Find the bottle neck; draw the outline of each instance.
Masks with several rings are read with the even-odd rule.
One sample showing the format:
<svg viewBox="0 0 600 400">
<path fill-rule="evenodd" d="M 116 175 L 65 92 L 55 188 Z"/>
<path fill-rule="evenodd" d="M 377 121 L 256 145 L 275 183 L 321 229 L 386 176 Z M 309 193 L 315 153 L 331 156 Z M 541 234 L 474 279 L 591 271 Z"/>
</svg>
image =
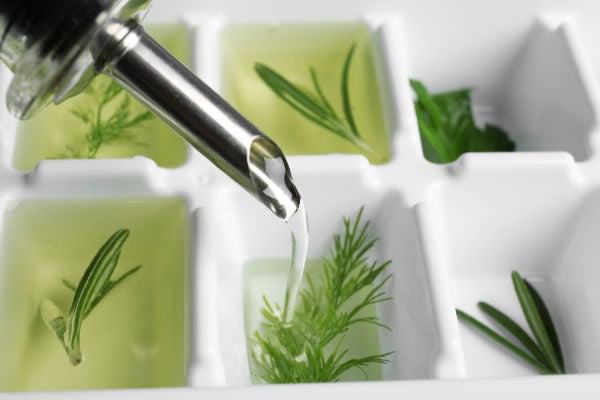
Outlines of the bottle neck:
<svg viewBox="0 0 600 400">
<path fill-rule="evenodd" d="M 22 0 L 9 4 L 0 6 L 0 30 L 1 34 L 0 49 L 0 58 L 13 70 L 21 57 L 30 51 L 35 51 L 40 59 L 48 55 L 58 58 L 64 57 L 77 42 L 77 38 L 84 36 L 93 26 L 100 13 L 111 7 L 113 0 L 92 0 L 88 1 L 72 0 L 51 1 L 35 0 Z"/>
<path fill-rule="evenodd" d="M 20 0 L 18 1 L 2 1 L 0 5 L 0 59 L 14 74 L 7 95 L 7 104 L 10 112 L 18 118 L 28 118 L 50 102 L 59 103 L 84 89 L 95 74 L 92 57 L 89 53 L 88 47 L 91 40 L 103 23 L 113 17 L 138 18 L 149 4 L 149 0 Z"/>
</svg>

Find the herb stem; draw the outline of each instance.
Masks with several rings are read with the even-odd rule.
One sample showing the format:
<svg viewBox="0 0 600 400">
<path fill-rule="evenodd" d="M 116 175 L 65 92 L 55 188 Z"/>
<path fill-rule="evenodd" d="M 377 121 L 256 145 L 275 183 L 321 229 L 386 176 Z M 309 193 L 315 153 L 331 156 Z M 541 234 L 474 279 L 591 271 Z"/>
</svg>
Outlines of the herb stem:
<svg viewBox="0 0 600 400">
<path fill-rule="evenodd" d="M 74 295 L 70 309 L 66 317 L 61 309 L 48 299 L 44 299 L 40 306 L 41 317 L 50 330 L 54 332 L 65 350 L 72 365 L 79 365 L 83 360 L 80 343 L 80 334 L 83 321 L 100 301 L 117 285 L 140 268 L 140 265 L 123 274 L 119 279 L 110 280 L 118 263 L 122 248 L 129 235 L 129 229 L 119 229 L 111 235 L 101 247 L 93 258 L 80 280 L 76 288 L 68 280 L 62 279 L 67 288 L 74 289 Z"/>
</svg>

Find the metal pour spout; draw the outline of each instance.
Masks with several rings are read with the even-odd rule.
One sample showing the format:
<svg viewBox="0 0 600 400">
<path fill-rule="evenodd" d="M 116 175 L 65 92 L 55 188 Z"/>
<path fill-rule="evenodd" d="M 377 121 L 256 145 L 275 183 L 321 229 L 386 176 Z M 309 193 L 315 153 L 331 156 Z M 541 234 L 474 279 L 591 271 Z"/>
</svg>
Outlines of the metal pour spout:
<svg viewBox="0 0 600 400">
<path fill-rule="evenodd" d="M 85 9 L 89 26 L 80 27 L 82 18 L 76 18 L 78 31 L 69 30 L 62 24 L 56 25 L 51 33 L 56 36 L 61 30 L 68 33 L 79 32 L 78 40 L 57 37 L 61 52 L 56 49 L 43 52 L 38 40 L 21 47 L 5 46 L 5 39 L 0 44 L 0 58 L 16 73 L 8 94 L 9 110 L 18 117 L 27 117 L 50 101 L 59 102 L 81 91 L 97 73 L 106 73 L 160 117 L 196 149 L 282 219 L 288 220 L 300 206 L 300 196 L 293 183 L 288 163 L 279 147 L 212 90 L 191 71 L 172 56 L 146 33 L 139 23 L 140 11 L 150 2 L 137 0 L 122 1 L 96 0 L 62 0 L 51 3 L 59 6 L 66 3 L 95 5 L 98 12 L 91 19 L 89 7 Z M 14 18 L 28 14 L 25 8 L 40 0 L 23 0 L 22 7 L 1 5 L 11 0 L 0 0 L 0 32 L 4 31 L 2 38 L 17 39 Z M 37 58 L 51 66 L 51 80 L 42 71 L 23 72 L 24 61 L 33 61 Z M 27 30 L 20 26 L 20 35 L 26 38 Z M 62 10 L 68 13 L 72 8 Z M 28 76 L 36 79 L 28 81 Z"/>
<path fill-rule="evenodd" d="M 186 67 L 172 56 L 147 34 L 140 25 L 131 20 L 125 21 L 113 20 L 99 31 L 91 45 L 91 52 L 98 69 L 107 73 L 178 132 L 183 138 L 244 188 L 255 196 L 281 218 L 287 219 L 298 209 L 299 195 L 292 182 L 289 167 L 279 147 L 242 116 Z"/>
</svg>

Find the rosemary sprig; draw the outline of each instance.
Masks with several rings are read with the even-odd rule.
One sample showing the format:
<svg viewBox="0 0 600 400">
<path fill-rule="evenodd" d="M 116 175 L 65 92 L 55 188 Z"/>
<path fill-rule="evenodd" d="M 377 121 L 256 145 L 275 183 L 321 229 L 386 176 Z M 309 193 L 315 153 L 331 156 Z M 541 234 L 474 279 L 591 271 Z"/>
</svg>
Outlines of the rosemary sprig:
<svg viewBox="0 0 600 400">
<path fill-rule="evenodd" d="M 314 93 L 304 89 L 300 86 L 293 83 L 271 68 L 261 63 L 256 63 L 254 68 L 257 74 L 270 89 L 279 97 L 304 117 L 323 128 L 352 143 L 363 151 L 370 154 L 375 155 L 372 149 L 359 133 L 352 110 L 349 92 L 349 79 L 350 67 L 356 45 L 352 44 L 346 56 L 342 71 L 340 89 L 343 117 L 338 116 L 330 102 L 325 96 L 320 85 L 317 73 L 313 67 L 308 68 L 310 75 Z"/>
<path fill-rule="evenodd" d="M 126 278 L 140 269 L 141 265 L 132 268 L 115 280 L 110 280 L 118 263 L 122 248 L 129 234 L 129 229 L 120 229 L 111 235 L 98 251 L 90 263 L 76 287 L 68 281 L 63 279 L 63 283 L 68 288 L 74 291 L 74 295 L 70 309 L 66 316 L 60 308 L 47 298 L 43 300 L 40 307 L 41 316 L 45 324 L 55 333 L 66 352 L 72 365 L 79 365 L 82 360 L 82 354 L 80 348 L 80 334 L 83 321 L 108 293 Z"/>
<path fill-rule="evenodd" d="M 512 276 L 513 285 L 521 307 L 534 338 L 533 338 L 521 327 L 515 321 L 499 310 L 485 302 L 478 302 L 479 308 L 512 335 L 522 347 L 515 344 L 462 310 L 456 309 L 457 317 L 464 322 L 476 328 L 500 344 L 544 374 L 565 374 L 564 360 L 555 327 L 548 310 L 542 298 L 535 288 L 520 276 L 519 272 L 513 271 Z"/>
<path fill-rule="evenodd" d="M 84 93 L 93 100 L 94 106 L 71 109 L 71 113 L 86 126 L 87 131 L 84 144 L 78 148 L 69 145 L 64 153 L 57 158 L 95 158 L 101 147 L 116 141 L 129 141 L 142 147 L 144 143 L 137 141 L 137 135 L 130 130 L 153 118 L 152 112 L 146 111 L 132 115 L 131 104 L 131 97 L 113 80 L 105 85 L 99 84 L 91 84 Z M 114 111 L 108 113 L 106 108 L 114 105 Z M 117 98 L 121 99 L 119 103 L 115 104 Z"/>
<path fill-rule="evenodd" d="M 262 332 L 255 332 L 254 347 L 251 351 L 251 364 L 253 375 L 262 381 L 269 383 L 331 382 L 338 381 L 343 373 L 354 368 L 360 369 L 367 378 L 364 367 L 373 364 L 385 364 L 391 352 L 348 359 L 344 339 L 350 328 L 358 324 L 370 324 L 388 329 L 377 316 L 362 313 L 367 307 L 390 300 L 383 288 L 392 275 L 385 275 L 385 271 L 390 262 L 369 261 L 367 254 L 379 239 L 371 239 L 368 234 L 369 221 L 363 224 L 361 220 L 363 208 L 352 222 L 348 217 L 343 219 L 344 230 L 341 236 L 335 234 L 333 246 L 328 257 L 324 258 L 322 275 L 316 278 L 323 283 L 318 286 L 309 273 L 306 277 L 307 287 L 301 291 L 292 321 L 283 321 L 281 306 L 272 304 L 264 297 Z"/>
</svg>

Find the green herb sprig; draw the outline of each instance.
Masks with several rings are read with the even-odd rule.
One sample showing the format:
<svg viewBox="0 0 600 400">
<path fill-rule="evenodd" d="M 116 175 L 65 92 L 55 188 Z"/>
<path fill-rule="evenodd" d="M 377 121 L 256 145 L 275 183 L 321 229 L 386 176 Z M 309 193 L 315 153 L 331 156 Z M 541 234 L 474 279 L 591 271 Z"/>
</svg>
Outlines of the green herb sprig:
<svg viewBox="0 0 600 400">
<path fill-rule="evenodd" d="M 363 224 L 361 220 L 363 208 L 352 222 L 348 217 L 343 219 L 344 230 L 342 235 L 335 235 L 333 246 L 328 257 L 323 259 L 324 267 L 319 280 L 323 283 L 318 286 L 309 273 L 306 277 L 307 287 L 301 291 L 291 322 L 283 320 L 281 306 L 272 304 L 264 297 L 262 331 L 255 332 L 251 354 L 251 365 L 253 376 L 267 383 L 337 382 L 343 373 L 354 368 L 360 369 L 367 379 L 364 367 L 373 364 L 385 364 L 391 352 L 356 358 L 347 358 L 348 349 L 344 346 L 344 338 L 349 329 L 358 324 L 370 324 L 388 329 L 377 316 L 361 314 L 367 307 L 390 300 L 383 288 L 392 275 L 384 275 L 389 262 L 368 261 L 367 253 L 379 239 L 371 239 L 368 234 L 369 221 Z"/>
<path fill-rule="evenodd" d="M 67 280 L 62 280 L 65 286 L 74 291 L 74 295 L 70 309 L 66 316 L 60 308 L 49 299 L 43 299 L 40 308 L 41 316 L 44 322 L 56 335 L 66 352 L 72 365 L 79 365 L 83 359 L 80 347 L 80 335 L 82 323 L 91 312 L 105 297 L 111 291 L 128 277 L 140 269 L 141 265 L 132 268 L 115 280 L 110 280 L 118 263 L 122 248 L 129 234 L 129 229 L 119 229 L 108 238 L 98 251 L 90 263 L 76 287 Z"/>
<path fill-rule="evenodd" d="M 71 114 L 83 123 L 86 127 L 87 131 L 84 144 L 78 147 L 68 145 L 65 153 L 59 155 L 58 158 L 95 158 L 98 152 L 102 146 L 118 141 L 128 141 L 141 147 L 146 144 L 137 140 L 137 135 L 131 131 L 144 122 L 153 118 L 153 114 L 149 110 L 132 115 L 131 104 L 131 97 L 113 80 L 105 85 L 95 83 L 89 86 L 84 93 L 94 101 L 94 106 L 71 109 Z M 106 108 L 113 105 L 115 111 L 107 112 Z M 118 98 L 122 99 L 118 104 L 113 104 Z"/>
<path fill-rule="evenodd" d="M 541 296 L 530 283 L 523 279 L 518 272 L 512 271 L 513 286 L 523 312 L 534 338 L 529 335 L 526 331 L 507 315 L 485 302 L 479 302 L 478 305 L 481 310 L 512 335 L 521 346 L 515 344 L 494 330 L 460 309 L 456 310 L 457 317 L 464 322 L 482 332 L 544 374 L 565 374 L 564 360 L 557 333 L 549 312 Z"/>
<path fill-rule="evenodd" d="M 411 79 L 410 84 L 416 95 L 416 99 L 414 103 L 425 157 L 432 162 L 441 163 L 450 163 L 466 152 L 483 152 L 514 151 L 516 145 L 511 140 L 506 132 L 497 126 L 486 124 L 482 130 L 476 126 L 472 112 L 470 88 L 432 95 L 420 81 Z"/>
<path fill-rule="evenodd" d="M 362 137 L 358 130 L 352 110 L 349 92 L 349 76 L 351 63 L 356 46 L 353 44 L 347 54 L 343 66 L 341 78 L 340 89 L 343 117 L 338 116 L 331 103 L 324 95 L 315 69 L 310 66 L 309 71 L 314 92 L 309 91 L 293 83 L 271 68 L 261 63 L 256 63 L 254 68 L 257 74 L 268 87 L 280 98 L 307 119 L 330 132 L 352 143 L 367 154 L 375 155 L 374 151 Z"/>
</svg>

